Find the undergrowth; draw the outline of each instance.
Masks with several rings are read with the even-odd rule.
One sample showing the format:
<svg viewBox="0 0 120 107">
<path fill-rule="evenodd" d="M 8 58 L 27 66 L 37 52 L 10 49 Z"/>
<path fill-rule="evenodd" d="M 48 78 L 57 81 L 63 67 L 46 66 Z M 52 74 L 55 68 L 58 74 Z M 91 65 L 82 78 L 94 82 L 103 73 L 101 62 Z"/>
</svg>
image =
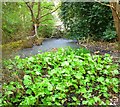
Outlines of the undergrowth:
<svg viewBox="0 0 120 107">
<path fill-rule="evenodd" d="M 78 49 L 64 49 L 62 48 L 57 50 L 57 52 L 46 52 L 42 54 L 38 54 L 34 56 L 25 58 L 23 59 L 18 56 L 16 56 L 14 60 L 10 60 L 4 61 L 3 68 L 3 74 L 5 75 L 3 79 L 4 84 L 3 85 L 3 89 L 2 105 L 12 105 L 16 106 L 25 105 L 80 105 L 109 105 L 110 103 L 110 99 L 113 95 L 117 95 L 119 91 L 118 88 L 119 81 L 118 77 L 119 73 L 118 69 L 118 65 L 113 63 L 111 58 L 109 54 L 105 54 L 104 56 L 98 55 L 92 55 L 86 50 L 82 48 Z"/>
</svg>

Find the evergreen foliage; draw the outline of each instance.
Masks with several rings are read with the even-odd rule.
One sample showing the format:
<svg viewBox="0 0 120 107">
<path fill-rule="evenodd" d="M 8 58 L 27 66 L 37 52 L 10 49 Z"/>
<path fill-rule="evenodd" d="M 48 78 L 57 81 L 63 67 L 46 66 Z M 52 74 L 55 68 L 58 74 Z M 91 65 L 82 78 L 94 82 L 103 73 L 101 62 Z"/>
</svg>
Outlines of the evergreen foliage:
<svg viewBox="0 0 120 107">
<path fill-rule="evenodd" d="M 65 27 L 67 31 L 67 35 L 71 36 L 70 37 L 76 38 L 89 37 L 87 36 L 93 37 L 98 40 L 100 39 L 111 40 L 116 38 L 116 34 L 115 30 L 113 26 L 113 21 L 111 9 L 108 7 L 95 2 L 62 2 L 60 15 L 62 20 L 64 23 Z"/>
</svg>

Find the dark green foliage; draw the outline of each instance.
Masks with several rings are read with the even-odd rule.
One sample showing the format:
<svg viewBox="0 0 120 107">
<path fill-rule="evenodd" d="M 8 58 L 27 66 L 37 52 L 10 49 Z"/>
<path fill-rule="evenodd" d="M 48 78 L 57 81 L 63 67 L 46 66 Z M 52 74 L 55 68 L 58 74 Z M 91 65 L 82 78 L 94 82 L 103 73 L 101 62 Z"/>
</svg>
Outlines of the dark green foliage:
<svg viewBox="0 0 120 107">
<path fill-rule="evenodd" d="M 113 40 L 117 37 L 116 32 L 111 25 L 109 25 L 105 28 L 107 29 L 103 32 L 103 37 L 101 38 L 107 41 Z"/>
<path fill-rule="evenodd" d="M 106 54 L 105 56 L 95 55 L 91 56 L 89 52 L 87 50 L 83 49 L 76 49 L 74 50 L 70 48 L 66 50 L 61 48 L 56 52 L 48 52 L 34 56 L 23 59 L 22 59 L 18 56 L 16 56 L 14 60 L 9 60 L 4 62 L 4 69 L 3 73 L 8 74 L 6 73 L 10 73 L 8 77 L 6 77 L 7 79 L 11 77 L 11 81 L 9 81 L 3 84 L 3 91 L 2 104 L 5 105 L 11 105 L 15 106 L 22 105 L 35 105 L 39 104 L 44 105 L 84 105 L 109 105 L 110 103 L 110 99 L 112 96 L 112 94 L 117 94 L 119 90 L 118 89 L 119 80 L 117 77 L 119 73 L 117 69 L 118 69 L 118 66 L 112 62 L 110 55 Z M 23 74 L 25 75 L 20 75 Z"/>
<path fill-rule="evenodd" d="M 72 37 L 80 38 L 84 37 L 93 36 L 95 40 L 96 38 L 97 40 L 101 39 L 110 40 L 116 38 L 116 34 L 115 33 L 110 35 L 107 34 L 109 33 L 105 33 L 108 28 L 110 32 L 111 31 L 115 31 L 114 27 L 113 26 L 113 21 L 111 9 L 109 7 L 101 5 L 101 4 L 93 2 L 63 2 L 61 6 L 61 11 L 60 15 L 62 20 L 63 20 L 65 27 L 69 36 Z"/>
</svg>

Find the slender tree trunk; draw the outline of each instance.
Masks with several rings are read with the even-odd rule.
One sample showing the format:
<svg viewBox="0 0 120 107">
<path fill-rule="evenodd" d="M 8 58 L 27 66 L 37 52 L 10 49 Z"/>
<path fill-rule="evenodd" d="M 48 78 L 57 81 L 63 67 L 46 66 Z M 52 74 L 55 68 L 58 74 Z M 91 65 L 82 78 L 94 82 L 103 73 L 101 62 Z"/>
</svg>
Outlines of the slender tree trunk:
<svg viewBox="0 0 120 107">
<path fill-rule="evenodd" d="M 114 2 L 110 2 L 110 5 L 114 8 L 111 8 L 114 21 L 115 28 L 117 33 L 119 44 L 120 42 L 120 5 L 118 1 L 119 0 L 114 0 Z"/>
<path fill-rule="evenodd" d="M 39 38 L 38 33 L 38 28 L 39 28 L 38 24 L 34 24 L 34 29 L 35 27 L 34 31 L 35 29 L 35 35 L 38 39 Z"/>
<path fill-rule="evenodd" d="M 32 36 L 35 37 L 35 35 L 38 39 L 39 38 L 38 34 L 38 30 L 39 26 L 38 24 L 34 24 L 33 22 L 32 29 Z"/>
<path fill-rule="evenodd" d="M 38 22 L 42 19 L 40 19 L 41 13 L 41 2 L 39 0 L 38 5 L 38 12 L 36 18 L 34 17 L 33 25 L 34 35 L 35 36 L 38 38 L 39 38 L 38 33 L 39 23 L 41 22 Z M 32 19 L 33 19 L 33 18 L 32 17 Z"/>
<path fill-rule="evenodd" d="M 118 35 L 119 45 L 120 47 L 120 5 L 118 1 L 117 8 L 119 18 L 118 25 Z"/>
</svg>

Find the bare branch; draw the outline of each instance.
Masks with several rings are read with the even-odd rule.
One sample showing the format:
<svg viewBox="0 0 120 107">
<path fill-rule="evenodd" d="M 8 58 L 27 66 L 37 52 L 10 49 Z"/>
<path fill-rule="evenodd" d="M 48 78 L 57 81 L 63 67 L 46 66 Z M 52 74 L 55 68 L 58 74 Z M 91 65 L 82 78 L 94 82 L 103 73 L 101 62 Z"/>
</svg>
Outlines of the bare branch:
<svg viewBox="0 0 120 107">
<path fill-rule="evenodd" d="M 25 2 L 31 13 L 32 20 L 35 21 L 35 19 L 32 7 L 31 6 L 29 3 L 30 2 Z"/>
<path fill-rule="evenodd" d="M 44 21 L 52 20 L 52 17 L 51 19 L 46 19 L 40 21 L 42 22 L 46 22 Z"/>
<path fill-rule="evenodd" d="M 45 14 L 40 17 L 41 18 L 46 16 L 54 12 L 59 9 L 60 6 L 58 7 L 54 10 Z"/>
<path fill-rule="evenodd" d="M 41 26 L 49 26 L 46 24 L 41 24 Z"/>
<path fill-rule="evenodd" d="M 118 13 L 113 5 L 102 3 L 102 2 L 98 0 L 94 0 L 97 2 L 101 4 L 109 7 L 114 10 L 119 20 L 120 20 L 119 14 Z"/>
<path fill-rule="evenodd" d="M 44 9 L 53 10 L 49 7 L 42 7 L 41 11 L 43 11 Z"/>
<path fill-rule="evenodd" d="M 47 6 L 43 6 L 42 8 L 49 9 L 53 6 L 55 5 L 48 5 L 50 6 L 45 7 Z"/>
<path fill-rule="evenodd" d="M 38 12 L 36 18 L 38 21 L 40 18 L 41 6 L 41 2 L 39 0 L 38 5 Z"/>
<path fill-rule="evenodd" d="M 34 1 L 34 0 L 33 1 L 31 5 L 32 9 L 33 7 L 35 2 Z"/>
<path fill-rule="evenodd" d="M 97 2 L 103 5 L 107 6 L 111 8 L 114 8 L 112 5 L 103 3 L 101 1 L 97 0 L 94 0 Z"/>
</svg>

